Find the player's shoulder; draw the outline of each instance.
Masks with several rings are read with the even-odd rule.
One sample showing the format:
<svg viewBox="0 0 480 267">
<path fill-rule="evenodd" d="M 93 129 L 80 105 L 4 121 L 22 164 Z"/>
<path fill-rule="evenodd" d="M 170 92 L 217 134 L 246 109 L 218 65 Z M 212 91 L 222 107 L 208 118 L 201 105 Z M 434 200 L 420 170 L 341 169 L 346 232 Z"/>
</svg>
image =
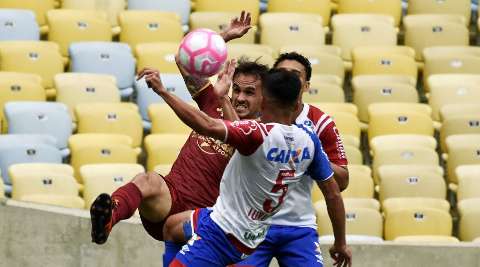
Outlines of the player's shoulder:
<svg viewBox="0 0 480 267">
<path fill-rule="evenodd" d="M 263 136 L 267 136 L 274 126 L 274 125 L 267 123 L 263 123 L 257 120 L 252 119 L 249 119 L 245 120 L 239 120 L 231 122 L 231 126 L 241 129 L 245 134 L 249 134 L 254 132 L 258 132 L 262 134 Z"/>
<path fill-rule="evenodd" d="M 305 105 L 308 107 L 307 118 L 309 118 L 312 122 L 316 123 L 320 120 L 325 118 L 329 118 L 331 117 L 319 108 L 315 106 L 308 104 Z"/>
</svg>

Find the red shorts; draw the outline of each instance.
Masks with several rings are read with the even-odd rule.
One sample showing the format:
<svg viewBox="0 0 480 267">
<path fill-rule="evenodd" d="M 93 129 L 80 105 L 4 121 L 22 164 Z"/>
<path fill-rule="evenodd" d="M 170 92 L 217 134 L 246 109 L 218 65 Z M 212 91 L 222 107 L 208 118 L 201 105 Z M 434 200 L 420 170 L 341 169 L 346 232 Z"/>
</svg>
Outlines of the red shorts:
<svg viewBox="0 0 480 267">
<path fill-rule="evenodd" d="M 170 211 L 164 221 L 158 222 L 152 222 L 145 218 L 140 214 L 141 221 L 143 226 L 147 233 L 155 239 L 160 241 L 164 241 L 163 238 L 163 227 L 166 221 L 169 216 L 175 214 L 185 211 L 194 209 L 194 207 L 190 207 L 185 204 L 187 202 L 182 200 L 181 194 L 178 193 L 174 184 L 160 174 L 165 181 L 169 189 L 171 197 L 171 207 Z"/>
</svg>

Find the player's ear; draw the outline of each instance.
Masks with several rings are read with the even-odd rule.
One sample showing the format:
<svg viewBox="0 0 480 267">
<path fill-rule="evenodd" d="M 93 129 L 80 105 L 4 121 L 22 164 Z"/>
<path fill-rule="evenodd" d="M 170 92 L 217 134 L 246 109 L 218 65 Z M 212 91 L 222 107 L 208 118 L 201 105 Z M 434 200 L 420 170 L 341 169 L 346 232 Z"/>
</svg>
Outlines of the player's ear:
<svg viewBox="0 0 480 267">
<path fill-rule="evenodd" d="M 304 92 L 308 92 L 310 88 L 310 81 L 306 81 L 304 84 L 304 86 L 302 92 L 302 93 Z"/>
</svg>

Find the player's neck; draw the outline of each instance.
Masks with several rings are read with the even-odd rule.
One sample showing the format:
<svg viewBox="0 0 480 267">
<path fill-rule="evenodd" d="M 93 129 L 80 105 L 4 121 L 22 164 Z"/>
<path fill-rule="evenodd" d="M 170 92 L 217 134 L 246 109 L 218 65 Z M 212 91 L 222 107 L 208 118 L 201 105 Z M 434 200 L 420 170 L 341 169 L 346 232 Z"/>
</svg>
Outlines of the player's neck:
<svg viewBox="0 0 480 267">
<path fill-rule="evenodd" d="M 261 117 L 260 117 L 262 122 L 265 123 L 277 123 L 287 125 L 291 125 L 292 123 L 292 115 L 294 115 L 290 112 L 286 112 L 285 110 L 270 110 L 267 112 L 262 113 Z"/>
<path fill-rule="evenodd" d="M 293 121 L 294 123 L 297 117 L 298 119 L 298 116 L 302 113 L 304 105 L 304 103 L 300 101 L 300 103 L 297 107 L 293 114 Z"/>
</svg>

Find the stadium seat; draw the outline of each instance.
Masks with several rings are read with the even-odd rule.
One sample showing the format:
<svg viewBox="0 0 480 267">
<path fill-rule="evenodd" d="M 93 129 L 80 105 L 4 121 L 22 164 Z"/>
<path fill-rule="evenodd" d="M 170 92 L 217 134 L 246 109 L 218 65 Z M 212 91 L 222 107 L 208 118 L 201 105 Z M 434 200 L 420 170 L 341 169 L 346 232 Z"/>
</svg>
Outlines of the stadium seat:
<svg viewBox="0 0 480 267">
<path fill-rule="evenodd" d="M 258 60 L 259 63 L 269 65 L 267 66 L 272 67 L 274 62 L 275 62 L 273 49 L 269 46 L 257 44 L 252 44 L 232 43 L 228 42 L 227 47 L 228 55 L 229 59 L 237 59 L 237 61 L 241 59 L 246 59 L 252 61 Z"/>
<path fill-rule="evenodd" d="M 379 171 L 379 167 L 387 165 L 404 165 L 404 168 L 409 168 L 410 165 L 419 165 L 417 164 L 439 166 L 439 159 L 438 155 L 435 150 L 423 147 L 407 146 L 401 147 L 380 149 L 376 150 L 372 165 L 373 172 L 373 176 L 376 184 L 380 184 Z"/>
<path fill-rule="evenodd" d="M 71 10 L 61 9 L 59 10 L 51 10 L 47 12 L 47 17 L 49 28 L 48 40 L 55 42 L 59 45 L 62 56 L 67 57 L 68 55 L 68 49 L 71 43 L 83 41 L 112 41 L 112 34 L 110 24 L 107 19 L 107 16 L 105 12 L 94 10 Z"/>
<path fill-rule="evenodd" d="M 404 244 L 416 244 L 414 245 L 423 244 L 429 245 L 434 244 L 455 244 L 461 242 L 455 237 L 451 236 L 419 235 L 417 236 L 402 236 L 398 237 L 393 240 L 395 243 Z"/>
<path fill-rule="evenodd" d="M 471 0 L 449 0 L 445 1 L 429 0 L 409 0 L 408 3 L 407 14 L 411 15 L 414 14 L 446 14 L 459 15 L 464 17 L 466 25 L 470 24 L 471 8 Z"/>
<path fill-rule="evenodd" d="M 323 46 L 301 45 L 290 45 L 286 46 L 282 46 L 280 49 L 280 53 L 290 52 L 294 51 L 308 58 L 311 64 L 312 68 L 312 74 L 329 74 L 337 76 L 343 81 L 345 75 L 345 71 L 343 62 L 340 56 L 341 54 L 340 48 L 332 46 Z"/>
<path fill-rule="evenodd" d="M 357 116 L 358 112 L 358 110 L 357 106 L 351 103 L 337 103 L 325 102 L 322 102 L 318 103 L 311 103 L 309 104 L 315 106 L 320 109 L 324 112 L 328 114 L 332 113 L 333 114 L 340 112 L 348 113 L 352 115 Z"/>
<path fill-rule="evenodd" d="M 382 237 L 383 229 L 383 221 L 380 212 L 373 209 L 363 208 L 347 208 L 345 212 L 346 218 L 346 235 L 360 235 Z M 333 231 L 329 217 L 326 209 L 316 208 L 317 217 L 318 231 L 319 236 L 332 235 Z"/>
<path fill-rule="evenodd" d="M 415 57 L 415 50 L 407 46 L 403 46 L 395 45 L 393 46 L 361 46 L 356 48 L 352 50 L 352 56 L 355 60 L 356 57 L 361 58 L 371 56 L 377 56 L 381 55 L 385 56 L 392 55 L 401 55 L 413 58 Z"/>
<path fill-rule="evenodd" d="M 477 100 L 480 96 L 480 88 L 479 84 L 480 80 L 480 75 L 458 74 L 439 74 L 437 75 L 433 75 L 428 78 L 428 83 L 431 91 L 429 99 L 429 103 L 432 108 L 432 118 L 436 120 L 440 120 L 440 116 L 439 112 L 443 106 L 450 104 L 478 104 Z"/>
<path fill-rule="evenodd" d="M 168 175 L 171 169 L 172 165 L 173 164 L 160 164 L 154 167 L 154 172 L 155 172 L 163 176 L 164 176 Z"/>
<path fill-rule="evenodd" d="M 7 122 L 4 118 L 4 106 L 7 102 L 12 101 L 45 101 L 46 99 L 45 91 L 41 84 L 41 77 L 37 75 L 33 74 L 22 73 L 6 72 L 0 72 L 0 122 L 1 126 L 0 128 L 0 132 L 5 132 L 7 129 Z"/>
<path fill-rule="evenodd" d="M 360 123 L 357 117 L 356 116 L 346 112 L 332 112 L 328 114 L 334 121 L 341 136 L 345 136 L 348 135 L 354 137 L 355 140 L 358 140 L 357 144 L 360 144 L 360 135 L 361 131 L 360 127 Z"/>
<path fill-rule="evenodd" d="M 344 93 L 343 88 L 338 85 L 333 84 L 329 83 L 316 82 L 311 79 L 310 83 L 310 87 L 308 91 L 304 92 L 302 98 L 303 102 L 311 104 L 316 102 L 319 103 L 323 102 L 336 103 L 342 103 L 345 101 L 345 97 Z"/>
<path fill-rule="evenodd" d="M 355 208 L 362 208 L 371 209 L 376 211 L 380 211 L 380 205 L 379 201 L 373 198 L 356 198 L 344 197 L 343 199 L 344 205 L 346 209 Z M 317 209 L 326 209 L 326 202 L 324 201 L 324 197 L 318 186 L 314 185 L 312 188 L 312 201 Z"/>
<path fill-rule="evenodd" d="M 117 188 L 126 184 L 136 175 L 145 171 L 142 165 L 136 164 L 91 164 L 87 165 L 83 165 L 80 169 L 80 174 L 84 183 L 83 197 L 85 201 L 85 208 L 88 209 L 99 194 L 103 193 L 112 194 Z"/>
<path fill-rule="evenodd" d="M 348 168 L 349 172 L 349 184 L 347 188 L 342 192 L 342 198 L 373 198 L 374 194 L 374 183 L 370 173 L 356 167 L 354 166 L 363 166 L 361 165 L 356 165 L 349 162 Z"/>
<path fill-rule="evenodd" d="M 195 3 L 195 11 L 206 12 L 233 12 L 239 14 L 243 10 L 250 12 L 252 19 L 252 25 L 256 25 L 258 21 L 260 1 L 258 0 L 197 0 Z"/>
<path fill-rule="evenodd" d="M 480 198 L 480 193 L 478 189 L 480 186 L 480 164 L 476 165 L 468 165 L 460 166 L 455 169 L 455 172 L 458 179 L 457 201 L 460 202 L 461 200 L 475 198 Z"/>
<path fill-rule="evenodd" d="M 57 74 L 63 72 L 63 63 L 61 54 L 60 54 L 58 45 L 52 42 L 36 41 L 6 41 L 0 43 L 0 56 L 1 60 L 0 65 L 0 70 L 10 72 L 20 72 L 36 74 L 41 76 L 42 85 L 46 90 L 47 95 L 50 96 L 56 95 L 53 89 L 53 77 Z"/>
<path fill-rule="evenodd" d="M 348 145 L 344 145 L 344 147 L 347 159 L 349 164 L 356 164 L 360 165 L 363 164 L 363 156 L 361 152 L 357 146 Z"/>
<path fill-rule="evenodd" d="M 136 46 L 141 43 L 166 42 L 176 42 L 177 44 L 183 39 L 183 32 L 179 17 L 174 14 L 164 14 L 167 12 L 153 11 L 131 10 L 120 13 L 119 17 L 120 25 L 122 30 L 120 34 L 120 41 L 129 44 L 131 48 L 135 50 Z"/>
<path fill-rule="evenodd" d="M 370 47 L 365 47 L 369 49 L 378 49 L 378 51 L 369 53 L 361 52 L 357 52 L 364 47 L 354 48 L 352 53 L 353 57 L 353 63 L 352 74 L 353 76 L 362 75 L 405 75 L 410 76 L 417 80 L 417 65 L 413 57 L 407 55 L 392 53 L 389 51 L 382 51 L 382 48 Z"/>
<path fill-rule="evenodd" d="M 440 112 L 440 120 L 443 121 L 449 120 L 448 119 L 467 114 L 478 115 L 480 114 L 480 105 L 474 104 L 448 104 L 441 107 Z"/>
<path fill-rule="evenodd" d="M 459 115 L 455 117 L 451 117 L 443 122 L 440 131 L 440 138 L 442 151 L 447 152 L 446 140 L 449 136 L 456 135 L 460 135 L 474 142 L 478 140 L 480 142 L 480 114 L 466 114 L 464 115 Z"/>
<path fill-rule="evenodd" d="M 385 220 L 385 240 L 393 240 L 398 237 L 402 236 L 423 235 L 430 235 L 451 236 L 452 232 L 452 219 L 449 213 L 444 211 L 428 208 L 403 208 L 405 209 L 394 210 L 387 213 Z"/>
<path fill-rule="evenodd" d="M 412 77 L 403 75 L 360 75 L 352 78 L 352 83 L 354 86 L 361 85 L 383 83 L 383 84 L 390 83 L 396 83 L 407 84 L 415 87 L 417 83 Z"/>
<path fill-rule="evenodd" d="M 127 146 L 133 148 L 134 148 L 132 139 L 129 135 L 115 134 L 88 133 L 82 134 L 75 134 L 70 137 L 68 141 L 69 147 L 73 149 L 77 150 L 85 146 L 95 146 L 99 144 L 110 144 Z M 139 154 L 141 150 L 136 150 L 137 154 Z"/>
<path fill-rule="evenodd" d="M 1 177 L 1 172 L 0 174 L 0 200 L 4 199 L 5 197 L 5 190 L 3 180 Z"/>
<path fill-rule="evenodd" d="M 191 8 L 191 1 L 187 0 L 178 0 L 174 1 L 162 0 L 128 0 L 128 10 L 155 10 L 169 12 L 176 12 L 181 19 L 182 24 L 186 25 L 189 21 L 189 17 Z"/>
<path fill-rule="evenodd" d="M 455 172 L 456 168 L 462 165 L 471 165 L 480 164 L 480 142 L 470 143 L 471 140 L 460 135 L 453 135 L 446 138 L 446 145 L 448 150 L 447 169 L 447 173 L 448 181 L 451 183 L 457 184 L 458 182 L 457 176 Z M 478 140 L 478 137 L 475 139 Z"/>
<path fill-rule="evenodd" d="M 358 117 L 363 122 L 369 122 L 368 108 L 371 104 L 380 103 L 417 103 L 419 100 L 419 96 L 415 87 L 407 82 L 385 81 L 380 80 L 378 81 L 365 81 L 361 79 L 362 77 L 357 76 L 352 80 L 353 88 L 353 102 L 358 108 Z"/>
<path fill-rule="evenodd" d="M 66 174 L 62 172 L 55 172 L 54 169 L 47 169 L 32 171 L 28 171 L 24 168 L 29 168 L 28 164 L 20 164 L 10 166 L 9 172 L 12 182 L 12 199 L 22 201 L 34 202 L 44 204 L 57 205 L 72 208 L 82 208 L 84 205 L 84 201 L 79 196 L 79 188 L 72 174 Z"/>
<path fill-rule="evenodd" d="M 461 45 L 465 46 L 469 44 L 469 32 L 465 25 L 463 17 L 461 17 L 450 15 L 408 15 L 403 20 L 405 28 L 405 45 L 415 49 L 417 61 L 423 61 L 423 49 L 435 46 L 450 46 Z"/>
<path fill-rule="evenodd" d="M 193 30 L 201 28 L 205 28 L 213 30 L 220 33 L 224 29 L 229 26 L 231 19 L 239 16 L 239 13 L 225 12 L 193 12 L 190 16 L 190 30 Z M 257 29 L 254 25 L 242 38 L 236 39 L 229 41 L 229 43 L 236 43 L 253 44 L 255 41 L 255 37 Z"/>
<path fill-rule="evenodd" d="M 116 84 L 116 80 L 114 76 L 102 74 L 76 73 L 62 73 L 56 75 L 54 79 L 57 92 L 57 102 L 63 103 L 67 106 L 74 121 L 78 121 L 74 113 L 75 107 L 80 104 L 100 102 L 109 103 L 115 103 L 120 102 L 120 94 Z"/>
<path fill-rule="evenodd" d="M 35 17 L 38 25 L 42 27 L 44 32 L 46 31 L 46 14 L 48 10 L 54 9 L 55 5 L 54 4 L 54 0 L 24 0 L 20 1 L 16 0 L 2 0 L 0 3 L 0 8 L 21 9 L 27 9 L 31 10 L 35 13 Z"/>
<path fill-rule="evenodd" d="M 415 175 L 410 174 L 408 175 L 400 173 L 391 173 L 380 168 L 379 170 L 380 184 L 379 199 L 382 203 L 386 199 L 390 198 L 407 197 L 421 197 L 445 199 L 447 190 L 444 178 L 440 175 L 433 172 L 424 171 L 415 173 Z"/>
<path fill-rule="evenodd" d="M 187 134 L 191 132 L 191 129 L 186 125 L 178 118 L 174 112 L 168 105 L 164 103 L 158 104 L 151 104 L 148 108 L 148 114 L 152 124 L 151 129 L 151 134 Z"/>
<path fill-rule="evenodd" d="M 428 162 L 424 163 L 425 162 L 418 162 L 420 163 L 409 164 L 407 169 L 405 165 L 399 164 L 387 164 L 378 168 L 385 174 L 395 174 L 407 176 L 410 175 L 414 175 L 417 173 L 421 173 L 425 172 L 434 173 L 443 176 L 444 172 L 443 168 L 437 164 L 432 164 Z"/>
<path fill-rule="evenodd" d="M 263 13 L 260 18 L 261 35 L 260 36 L 260 43 L 272 47 L 276 52 L 283 46 L 288 45 L 306 45 L 321 46 L 325 44 L 325 34 L 321 17 L 317 15 L 298 13 Z"/>
<path fill-rule="evenodd" d="M 84 104 L 80 104 L 75 107 L 75 112 L 78 119 L 78 133 L 103 133 L 122 134 L 130 136 L 133 142 L 133 146 L 137 147 L 141 146 L 143 130 L 141 119 L 137 106 L 131 103 L 86 103 Z"/>
<path fill-rule="evenodd" d="M 102 11 L 106 13 L 111 26 L 114 27 L 118 27 L 118 14 L 124 10 L 125 10 L 126 5 L 124 0 L 68 0 L 62 0 L 62 9 L 68 9 L 91 10 L 95 10 Z M 120 31 L 120 29 L 115 29 L 115 31 Z"/>
<path fill-rule="evenodd" d="M 450 203 L 445 199 L 436 198 L 418 197 L 397 197 L 395 198 L 391 198 L 385 199 L 382 203 L 382 209 L 384 214 L 387 215 L 389 212 L 401 210 L 407 208 L 421 209 L 424 208 L 434 209 L 446 212 L 450 212 Z"/>
<path fill-rule="evenodd" d="M 135 76 L 135 59 L 129 46 L 123 43 L 105 42 L 82 42 L 71 44 L 69 51 L 71 59 L 70 69 L 72 72 L 106 74 L 115 76 L 118 88 L 119 88 L 122 96 L 130 96 L 133 92 L 133 87 Z"/>
<path fill-rule="evenodd" d="M 328 83 L 336 85 L 342 86 L 344 81 L 337 76 L 336 75 L 326 74 L 312 74 L 312 75 L 311 79 L 315 79 L 316 81 L 324 83 Z"/>
<path fill-rule="evenodd" d="M 329 0 L 275 0 L 269 0 L 267 10 L 270 14 L 275 12 L 280 13 L 290 12 L 297 13 L 311 13 L 319 15 L 322 17 L 323 25 L 328 26 L 330 22 L 331 10 L 331 4 Z"/>
<path fill-rule="evenodd" d="M 386 0 L 388 1 L 380 0 L 338 0 L 338 14 L 349 13 L 366 13 L 387 15 L 391 16 L 394 20 L 397 27 L 399 26 L 401 18 L 402 12 L 402 7 L 401 0 Z"/>
<path fill-rule="evenodd" d="M 0 41 L 17 40 L 40 40 L 40 30 L 38 25 L 35 19 L 35 15 L 32 11 L 28 10 L 14 9 L 0 9 Z"/>
<path fill-rule="evenodd" d="M 67 108 L 64 104 L 51 102 L 8 102 L 5 106 L 5 115 L 9 124 L 8 131 L 9 134 L 44 134 L 53 136 L 56 140 L 56 147 L 64 151 L 64 155 L 68 155 L 67 144 L 68 139 L 72 133 L 72 120 Z"/>
<path fill-rule="evenodd" d="M 176 42 L 163 42 L 161 43 L 147 43 L 138 45 L 135 50 L 137 57 L 137 72 L 146 67 L 155 68 L 161 73 L 172 73 L 179 74 L 179 71 L 175 61 L 175 55 L 177 52 L 179 44 Z"/>
<path fill-rule="evenodd" d="M 478 225 L 479 220 L 480 222 L 480 198 L 469 199 L 463 200 L 458 203 L 458 209 L 461 216 L 460 217 L 459 232 L 459 236 L 462 241 L 471 241 L 480 237 L 480 231 Z"/>
<path fill-rule="evenodd" d="M 351 52 L 354 48 L 362 46 L 395 46 L 397 43 L 397 34 L 392 22 L 388 22 L 390 18 L 383 15 L 376 15 L 343 14 L 339 15 L 335 15 L 332 19 L 333 31 L 332 44 L 341 48 L 343 60 L 348 61 L 352 60 Z"/>
<path fill-rule="evenodd" d="M 39 143 L 13 143 L 8 144 L 3 144 L 0 147 L 0 167 L 3 178 L 6 186 L 11 185 L 10 177 L 8 173 L 8 168 L 12 165 L 18 163 L 28 163 L 32 162 L 51 163 L 62 163 L 62 156 L 60 151 L 55 147 L 51 145 Z M 7 191 L 8 193 L 8 186 Z"/>
<path fill-rule="evenodd" d="M 437 146 L 437 143 L 435 138 L 431 136 L 410 134 L 391 134 L 387 135 L 382 135 L 375 137 L 370 140 L 370 146 L 371 154 L 375 156 L 375 151 L 388 148 L 397 148 L 405 146 L 416 147 L 422 147 L 431 149 L 435 150 Z"/>
<path fill-rule="evenodd" d="M 4 145 L 6 146 L 14 144 L 43 144 L 56 147 L 56 143 L 57 143 L 56 139 L 52 136 L 51 135 L 39 134 L 4 134 L 0 135 L 0 146 Z"/>
<path fill-rule="evenodd" d="M 177 157 L 181 149 L 185 143 L 188 137 L 188 134 L 150 134 L 145 139 L 145 145 L 147 153 L 147 170 L 152 171 L 157 165 L 166 164 L 173 164 Z"/>
</svg>

